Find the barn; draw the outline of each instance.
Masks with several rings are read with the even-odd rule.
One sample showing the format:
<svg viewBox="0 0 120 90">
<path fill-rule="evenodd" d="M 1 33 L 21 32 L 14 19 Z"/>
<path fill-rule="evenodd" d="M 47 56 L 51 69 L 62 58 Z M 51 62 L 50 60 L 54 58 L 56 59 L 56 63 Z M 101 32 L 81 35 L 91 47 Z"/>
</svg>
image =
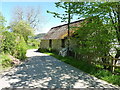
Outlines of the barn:
<svg viewBox="0 0 120 90">
<path fill-rule="evenodd" d="M 40 46 L 41 49 L 51 49 L 59 52 L 62 48 L 66 48 L 68 45 L 66 44 L 68 44 L 67 40 L 68 34 L 68 27 L 67 29 L 68 25 L 69 24 L 63 24 L 65 25 L 61 25 L 54 27 L 52 27 L 45 36 L 41 39 Z M 83 20 L 79 20 L 77 21 L 71 22 L 70 25 L 70 34 L 71 38 L 73 34 L 75 30 L 74 26 L 75 27 L 79 27 L 81 22 L 83 22 Z M 70 46 L 68 47 L 72 48 L 75 47 L 76 43 L 74 40 L 70 39 Z"/>
</svg>

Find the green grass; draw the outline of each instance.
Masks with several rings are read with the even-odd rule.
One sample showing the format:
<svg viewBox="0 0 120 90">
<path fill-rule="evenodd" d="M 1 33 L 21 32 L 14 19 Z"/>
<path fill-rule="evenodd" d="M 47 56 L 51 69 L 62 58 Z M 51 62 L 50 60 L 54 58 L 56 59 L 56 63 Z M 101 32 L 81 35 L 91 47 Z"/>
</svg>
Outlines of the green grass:
<svg viewBox="0 0 120 90">
<path fill-rule="evenodd" d="M 116 85 L 120 86 L 120 75 L 114 75 L 110 72 L 107 70 L 105 70 L 101 67 L 103 66 L 97 65 L 96 66 L 94 65 L 88 64 L 88 63 L 82 60 L 77 60 L 72 57 L 63 57 L 54 53 L 49 53 L 45 52 L 45 53 L 54 57 L 62 61 L 75 67 L 87 73 L 89 73 L 89 74 L 94 76 L 98 78 L 106 81 L 115 85 Z"/>
<path fill-rule="evenodd" d="M 11 59 L 10 59 L 8 54 L 0 54 L 0 71 L 3 71 L 8 68 L 12 66 L 11 61 L 12 63 Z"/>
<path fill-rule="evenodd" d="M 38 49 L 39 45 L 39 42 L 41 41 L 34 39 L 28 39 L 27 45 L 27 49 Z"/>
<path fill-rule="evenodd" d="M 37 49 L 38 47 L 30 45 L 27 45 L 27 49 Z"/>
</svg>

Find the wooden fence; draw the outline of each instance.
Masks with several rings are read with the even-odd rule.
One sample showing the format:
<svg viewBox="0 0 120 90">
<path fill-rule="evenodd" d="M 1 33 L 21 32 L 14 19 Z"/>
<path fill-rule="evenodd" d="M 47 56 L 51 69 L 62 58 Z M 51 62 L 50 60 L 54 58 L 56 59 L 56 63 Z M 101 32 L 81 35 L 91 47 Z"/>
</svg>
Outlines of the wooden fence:
<svg viewBox="0 0 120 90">
<path fill-rule="evenodd" d="M 104 58 L 113 60 L 114 61 L 110 64 L 111 63 L 107 64 L 109 63 L 104 63 L 97 61 L 91 61 L 92 64 L 98 64 L 102 65 L 109 66 L 112 68 L 111 71 L 114 72 L 115 68 L 120 68 L 120 65 L 116 65 L 115 62 L 116 60 L 120 60 L 120 59 L 107 56 L 103 56 L 105 57 L 101 57 L 99 58 Z"/>
</svg>

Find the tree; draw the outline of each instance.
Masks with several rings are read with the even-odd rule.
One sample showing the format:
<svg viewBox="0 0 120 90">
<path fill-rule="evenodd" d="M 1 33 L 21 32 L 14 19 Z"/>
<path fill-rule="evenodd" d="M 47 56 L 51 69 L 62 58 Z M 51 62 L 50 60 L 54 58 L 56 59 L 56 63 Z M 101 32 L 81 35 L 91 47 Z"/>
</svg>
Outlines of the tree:
<svg viewBox="0 0 120 90">
<path fill-rule="evenodd" d="M 46 11 L 49 13 L 53 14 L 55 18 L 56 17 L 61 19 L 61 22 L 66 22 L 68 23 L 67 27 L 68 26 L 67 30 L 68 28 L 68 35 L 67 40 L 68 38 L 67 49 L 68 47 L 67 53 L 69 56 L 69 50 L 70 38 L 70 34 L 69 36 L 70 32 L 69 34 L 70 30 L 70 24 L 71 20 L 73 17 L 73 13 L 71 11 L 73 8 L 72 3 L 68 2 L 63 2 L 65 3 L 59 2 L 55 3 L 55 4 L 57 8 L 61 8 L 65 11 L 64 12 L 63 14 L 59 14 L 58 12 L 54 12 Z"/>
<path fill-rule="evenodd" d="M 24 60 L 26 56 L 25 57 L 26 51 L 26 44 L 23 37 L 19 34 L 18 34 L 11 32 L 5 31 L 3 32 L 2 33 L 3 37 L 1 47 L 3 53 L 4 51 L 5 55 L 7 53 L 8 55 L 8 53 L 13 56 L 14 56 L 19 59 L 22 60 Z"/>
<path fill-rule="evenodd" d="M 110 55 L 108 54 L 112 46 L 111 43 L 112 40 L 114 35 L 111 29 L 111 32 L 109 32 L 110 28 L 107 25 L 103 24 L 101 19 L 98 18 L 100 17 L 91 17 L 90 19 L 90 17 L 84 21 L 86 21 L 87 22 L 83 22 L 81 23 L 81 27 L 79 27 L 79 29 L 75 32 L 76 36 L 74 38 L 77 42 L 78 46 L 75 48 L 75 52 L 76 52 L 80 53 L 78 54 L 82 56 L 81 59 L 83 58 L 84 60 L 88 60 L 88 62 L 95 61 L 99 59 L 97 58 L 104 57 L 106 55 Z M 106 62 L 110 62 L 106 60 L 104 63 Z"/>
<path fill-rule="evenodd" d="M 12 23 L 11 28 L 14 33 L 18 33 L 18 34 L 22 35 L 26 43 L 27 43 L 28 37 L 29 36 L 33 34 L 33 28 L 31 28 L 29 24 L 27 22 L 20 20 L 22 21 Z"/>
<path fill-rule="evenodd" d="M 96 16 L 100 18 L 104 24 L 110 25 L 109 26 L 109 27 L 115 30 L 116 30 L 116 35 L 119 42 L 120 40 L 119 41 L 120 36 L 119 38 L 120 20 L 120 8 L 119 10 L 120 6 L 120 2 L 84 2 L 83 5 L 81 5 L 78 3 L 76 3 L 76 7 L 74 11 L 74 13 L 79 14 L 81 18 L 82 17 L 87 18 Z"/>
<path fill-rule="evenodd" d="M 87 18 L 96 16 L 100 18 L 101 19 L 103 24 L 107 26 L 107 30 L 108 28 L 110 33 L 111 32 L 115 35 L 111 35 L 113 36 L 111 43 L 118 43 L 119 46 L 120 44 L 120 2 L 85 2 L 81 5 L 80 3 L 76 3 L 75 6 L 74 13 L 78 14 L 81 17 Z M 113 45 L 116 49 L 117 50 L 117 54 L 116 54 L 115 58 L 118 58 L 120 55 L 120 49 L 116 47 L 118 45 Z M 108 51 L 108 54 L 105 54 L 105 56 L 108 55 L 109 53 Z M 90 26 L 93 27 L 94 27 L 94 23 L 93 25 Z"/>
<path fill-rule="evenodd" d="M 40 16 L 41 14 L 39 8 L 38 9 L 31 7 L 27 7 L 29 8 L 24 9 L 20 7 L 16 7 L 15 11 L 14 12 L 13 18 L 16 18 L 12 21 L 17 21 L 18 22 L 22 20 L 27 22 L 32 28 L 36 30 L 38 28 L 40 20 L 41 20 Z"/>
<path fill-rule="evenodd" d="M 120 10 L 120 2 L 78 2 L 69 2 L 71 7 L 70 8 L 70 12 L 66 12 L 68 11 L 65 11 L 65 14 L 59 14 L 55 12 L 50 12 L 55 15 L 53 16 L 55 17 L 63 19 L 61 20 L 71 19 L 71 17 L 65 17 L 70 13 L 72 14 L 70 15 L 76 15 L 80 17 L 78 18 L 85 18 L 85 21 L 81 28 L 74 33 L 77 35 L 78 43 L 82 46 L 78 49 L 80 53 L 81 52 L 83 51 L 87 53 L 83 55 L 86 56 L 88 54 L 87 52 L 91 53 L 96 52 L 98 53 L 97 57 L 102 56 L 106 56 L 110 55 L 110 49 L 116 46 L 117 52 L 117 53 L 115 57 L 118 58 L 120 56 L 120 52 L 119 48 L 117 48 L 116 45 L 111 44 L 114 43 L 118 43 L 120 45 Z M 68 3 L 66 2 L 62 3 L 58 2 L 60 3 L 56 3 L 56 7 L 60 7 L 66 10 L 67 10 Z M 106 59 L 102 59 L 102 60 L 106 62 Z M 84 50 L 80 50 L 83 49 L 84 46 Z M 91 51 L 91 47 L 93 48 Z M 85 42 L 84 40 L 85 38 Z M 87 25 L 84 25 L 85 24 Z M 87 30 L 89 31 L 86 31 Z M 104 34 L 105 33 L 107 34 Z"/>
<path fill-rule="evenodd" d="M 2 45 L 2 38 L 3 40 L 2 32 L 5 31 L 6 27 L 5 29 L 5 22 L 6 22 L 4 17 L 3 16 L 1 12 L 0 13 L 0 52 L 2 52 L 2 47 L 1 49 Z"/>
<path fill-rule="evenodd" d="M 31 28 L 26 22 L 22 21 L 18 22 L 20 23 L 17 22 L 11 25 L 13 25 L 12 29 L 13 28 L 14 28 L 14 32 L 10 32 L 7 30 L 11 28 L 11 26 L 9 26 L 5 27 L 5 22 L 6 22 L 4 17 L 3 17 L 1 13 L 0 14 L 0 52 L 2 52 L 6 54 L 6 53 L 15 56 L 17 58 L 22 60 L 25 59 L 26 55 L 25 57 L 26 51 L 26 44 L 24 38 L 21 36 L 24 35 L 22 36 L 26 37 L 26 41 L 27 39 L 27 35 L 31 35 L 30 34 L 32 30 L 30 30 Z M 26 30 L 23 32 L 22 29 Z M 21 34 L 22 34 L 23 35 L 19 35 Z M 17 33 L 21 33 L 19 34 Z"/>
<path fill-rule="evenodd" d="M 4 29 L 5 31 L 5 21 L 6 23 L 4 16 L 3 18 L 2 13 L 0 13 L 0 31 L 1 33 Z"/>
</svg>

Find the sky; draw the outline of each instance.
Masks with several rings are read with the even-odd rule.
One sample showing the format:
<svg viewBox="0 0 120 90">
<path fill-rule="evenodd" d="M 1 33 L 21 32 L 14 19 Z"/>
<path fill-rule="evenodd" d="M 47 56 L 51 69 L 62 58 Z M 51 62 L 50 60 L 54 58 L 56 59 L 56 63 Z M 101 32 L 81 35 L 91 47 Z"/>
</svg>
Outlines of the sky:
<svg viewBox="0 0 120 90">
<path fill-rule="evenodd" d="M 24 0 L 14 1 L 16 0 L 11 0 L 7 1 L 3 0 L 0 2 L 0 10 L 5 18 L 7 22 L 6 25 L 10 25 L 9 24 L 12 19 L 14 19 L 13 16 L 13 11 L 14 11 L 16 7 L 24 7 L 22 8 L 31 7 L 37 8 L 39 7 L 41 15 L 41 17 L 40 15 L 41 20 L 39 28 L 39 30 L 35 32 L 36 34 L 41 33 L 47 33 L 50 29 L 50 28 L 60 25 L 65 24 L 63 23 L 62 23 L 60 19 L 56 18 L 53 17 L 53 15 L 46 12 L 47 10 L 51 11 L 60 12 L 58 13 L 63 13 L 63 10 L 61 9 L 56 8 L 54 3 L 56 2 L 53 2 L 55 0 L 46 0 L 43 2 L 44 1 L 37 2 L 31 1 L 27 2 L 23 2 L 27 0 L 22 1 Z M 48 2 L 49 1 L 51 1 L 52 2 Z"/>
</svg>

